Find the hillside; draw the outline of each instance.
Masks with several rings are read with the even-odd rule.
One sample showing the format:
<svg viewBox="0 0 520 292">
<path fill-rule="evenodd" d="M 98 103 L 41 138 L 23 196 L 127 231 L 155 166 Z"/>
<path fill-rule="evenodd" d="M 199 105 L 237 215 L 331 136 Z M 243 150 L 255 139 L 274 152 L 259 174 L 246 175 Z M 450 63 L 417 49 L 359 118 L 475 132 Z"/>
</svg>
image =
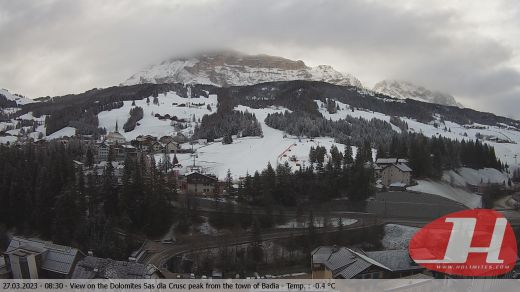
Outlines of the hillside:
<svg viewBox="0 0 520 292">
<path fill-rule="evenodd" d="M 354 76 L 339 72 L 330 66 L 324 65 L 309 67 L 302 61 L 294 61 L 280 57 L 265 55 L 249 55 L 232 51 L 224 51 L 197 55 L 181 58 L 174 58 L 149 67 L 135 74 L 121 85 L 132 85 L 144 83 L 172 83 L 195 84 L 206 84 L 224 87 L 231 86 L 251 85 L 264 82 L 298 80 L 307 80 L 322 81 L 334 84 L 362 87 L 361 82 Z"/>
<path fill-rule="evenodd" d="M 13 94 L 8 91 L 8 90 L 0 88 L 0 108 L 7 107 L 15 107 L 19 105 L 23 105 L 34 102 L 33 101 L 33 100 L 17 94 Z"/>
<path fill-rule="evenodd" d="M 411 100 L 400 100 L 385 95 L 363 91 L 354 87 L 334 85 L 321 82 L 293 81 L 264 83 L 256 85 L 224 88 L 206 85 L 160 84 L 145 84 L 92 90 L 81 94 L 55 97 L 49 101 L 24 105 L 15 119 L 0 123 L 0 131 L 5 130 L 1 142 L 15 142 L 22 128 L 26 134 L 36 140 L 40 136 L 49 139 L 73 135 L 75 130 L 90 131 L 101 134 L 105 131 L 113 131 L 117 122 L 121 127 L 129 117 L 130 108 L 143 107 L 144 117 L 132 131 L 122 133 L 128 140 L 144 133 L 158 136 L 182 133 L 189 137 L 193 135 L 205 115 L 213 115 L 218 112 L 225 118 L 232 110 L 253 113 L 260 124 L 264 136 L 235 138 L 232 145 L 223 145 L 219 142 L 211 143 L 199 151 L 200 161 L 221 176 L 229 167 L 240 175 L 264 167 L 268 161 L 275 163 L 282 152 L 293 147 L 298 161 L 291 162 L 294 167 L 305 160 L 311 145 L 321 144 L 328 148 L 333 144 L 346 142 L 329 130 L 318 129 L 313 139 L 297 137 L 305 134 L 305 128 L 299 132 L 271 126 L 265 121 L 269 114 L 296 113 L 298 117 L 314 119 L 314 124 L 342 121 L 347 127 L 343 133 L 353 146 L 360 146 L 364 138 L 373 139 L 374 146 L 398 133 L 420 133 L 428 137 L 444 137 L 455 140 L 474 140 L 478 138 L 495 149 L 497 157 L 506 163 L 515 164 L 514 155 L 520 152 L 520 123 L 514 120 L 465 108 L 451 107 Z M 163 118 L 166 114 L 177 117 L 178 122 Z M 186 163 L 191 159 L 187 156 L 178 158 Z M 293 122 L 282 127 L 298 127 Z M 232 155 L 242 158 L 234 162 Z M 284 162 L 293 154 L 283 157 Z M 28 126 L 17 127 L 22 122 Z M 340 150 L 344 147 L 336 144 Z"/>
</svg>

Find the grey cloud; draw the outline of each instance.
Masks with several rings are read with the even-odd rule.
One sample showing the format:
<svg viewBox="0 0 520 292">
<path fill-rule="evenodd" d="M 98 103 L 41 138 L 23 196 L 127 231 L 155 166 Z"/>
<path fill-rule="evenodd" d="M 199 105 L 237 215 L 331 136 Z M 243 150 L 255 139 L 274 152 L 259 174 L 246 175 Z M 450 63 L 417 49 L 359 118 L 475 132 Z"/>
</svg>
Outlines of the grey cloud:
<svg viewBox="0 0 520 292">
<path fill-rule="evenodd" d="M 0 39 L 9 41 L 0 41 L 0 86 L 33 96 L 62 94 L 117 84 L 146 65 L 180 54 L 216 48 L 229 48 L 262 54 L 262 49 L 269 48 L 269 53 L 283 55 L 287 52 L 301 59 L 330 64 L 342 70 L 357 75 L 367 86 L 386 78 L 406 79 L 432 88 L 452 93 L 478 108 L 491 109 L 507 114 L 508 103 L 513 102 L 520 76 L 512 60 L 519 57 L 516 52 L 520 49 L 480 33 L 477 28 L 460 20 L 462 11 L 446 9 L 435 3 L 422 9 L 403 9 L 392 1 L 345 1 L 323 0 L 312 1 L 282 0 L 252 1 L 235 0 L 179 1 L 89 1 L 44 0 L 38 1 L 5 1 L 0 4 Z M 323 52 L 333 52 L 333 57 Z"/>
</svg>

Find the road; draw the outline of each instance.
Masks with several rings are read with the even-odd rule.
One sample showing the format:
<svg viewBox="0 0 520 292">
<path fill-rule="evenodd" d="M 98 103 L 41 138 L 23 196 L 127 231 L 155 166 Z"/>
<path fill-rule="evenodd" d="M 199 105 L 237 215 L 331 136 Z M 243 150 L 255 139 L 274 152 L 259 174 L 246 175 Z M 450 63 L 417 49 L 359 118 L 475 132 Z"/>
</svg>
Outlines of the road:
<svg viewBox="0 0 520 292">
<path fill-rule="evenodd" d="M 154 265 L 159 268 L 164 276 L 168 278 L 174 276 L 167 270 L 166 265 L 169 260 L 176 256 L 195 251 L 221 247 L 252 243 L 255 239 L 251 232 L 243 233 L 234 235 L 206 236 L 198 236 L 190 238 L 190 243 L 172 244 L 164 244 L 152 241 L 148 241 L 143 248 L 151 253 L 147 256 L 139 261 L 141 262 Z M 274 229 L 263 231 L 261 236 L 263 241 L 269 241 L 288 238 L 295 236 L 301 236 L 308 232 L 306 228 L 300 228 L 298 229 Z M 360 217 L 356 223 L 349 225 L 343 226 L 343 230 L 352 230 L 361 229 L 374 226 L 381 224 L 377 219 L 373 218 Z M 336 232 L 339 227 L 329 227 L 325 228 L 316 228 L 316 233 L 323 233 Z"/>
<path fill-rule="evenodd" d="M 166 278 L 170 278 L 174 275 L 166 269 L 166 265 L 169 260 L 176 256 L 200 250 L 251 243 L 255 240 L 254 235 L 250 232 L 245 232 L 238 234 L 231 234 L 215 236 L 203 235 L 190 237 L 190 242 L 177 244 L 163 244 L 158 242 L 148 241 L 143 248 L 149 252 L 140 262 L 154 265 L 159 268 Z M 342 227 L 345 230 L 353 230 L 391 223 L 419 227 L 426 225 L 434 219 L 420 218 L 404 218 L 400 217 L 386 218 L 376 218 L 374 214 L 359 212 L 336 212 L 334 214 L 343 218 L 356 219 L 356 223 Z M 299 229 L 275 229 L 267 230 L 262 233 L 262 241 L 270 241 L 279 239 L 283 239 L 306 234 L 307 230 L 304 227 Z M 504 210 L 500 211 L 509 220 L 510 224 L 516 227 L 520 226 L 520 213 L 513 210 Z M 329 227 L 325 228 L 316 228 L 316 233 L 325 233 L 338 231 L 338 227 Z"/>
</svg>

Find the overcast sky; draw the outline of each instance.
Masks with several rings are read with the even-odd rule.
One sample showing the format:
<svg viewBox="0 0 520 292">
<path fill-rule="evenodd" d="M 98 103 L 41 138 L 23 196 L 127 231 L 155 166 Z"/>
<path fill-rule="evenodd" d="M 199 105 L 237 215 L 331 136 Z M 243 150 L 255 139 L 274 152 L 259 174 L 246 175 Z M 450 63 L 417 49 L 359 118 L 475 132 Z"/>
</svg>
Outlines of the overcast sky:
<svg viewBox="0 0 520 292">
<path fill-rule="evenodd" d="M 32 1 L 0 0 L 0 87 L 32 97 L 80 92 L 96 87 L 104 87 L 118 84 L 147 65 L 175 56 L 201 50 L 230 48 L 248 53 L 264 53 L 303 60 L 310 65 L 327 64 L 356 76 L 369 88 L 382 79 L 400 79 L 452 94 L 464 105 L 520 119 L 520 5 L 518 1 L 394 0 L 390 1 L 280 0 L 249 1 L 245 0 L 191 0 L 187 1 L 161 0 L 132 1 L 88 0 L 36 0 Z"/>
</svg>

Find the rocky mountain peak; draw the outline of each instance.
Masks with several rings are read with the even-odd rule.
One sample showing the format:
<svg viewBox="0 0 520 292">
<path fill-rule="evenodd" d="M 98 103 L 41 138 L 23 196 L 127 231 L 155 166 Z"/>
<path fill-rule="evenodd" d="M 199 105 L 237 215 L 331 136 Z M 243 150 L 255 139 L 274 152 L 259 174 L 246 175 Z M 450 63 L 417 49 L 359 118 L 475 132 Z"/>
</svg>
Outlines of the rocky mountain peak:
<svg viewBox="0 0 520 292">
<path fill-rule="evenodd" d="M 151 66 L 135 74 L 122 84 L 129 85 L 143 83 L 173 83 L 198 84 L 209 84 L 219 86 L 226 86 L 249 85 L 265 82 L 275 81 L 306 80 L 323 81 L 339 85 L 363 87 L 361 83 L 355 76 L 337 71 L 329 65 L 321 65 L 314 67 L 307 66 L 302 60 L 292 60 L 281 57 L 262 54 L 258 55 L 250 55 L 234 51 L 221 51 L 198 54 L 192 56 L 177 58 L 172 58 L 159 64 Z"/>
<path fill-rule="evenodd" d="M 463 107 L 453 96 L 449 94 L 436 91 L 433 91 L 422 86 L 419 86 L 407 81 L 395 80 L 384 80 L 379 82 L 374 86 L 373 90 L 380 93 L 388 95 L 395 98 L 404 99 L 408 98 L 425 102 L 451 106 Z"/>
</svg>

